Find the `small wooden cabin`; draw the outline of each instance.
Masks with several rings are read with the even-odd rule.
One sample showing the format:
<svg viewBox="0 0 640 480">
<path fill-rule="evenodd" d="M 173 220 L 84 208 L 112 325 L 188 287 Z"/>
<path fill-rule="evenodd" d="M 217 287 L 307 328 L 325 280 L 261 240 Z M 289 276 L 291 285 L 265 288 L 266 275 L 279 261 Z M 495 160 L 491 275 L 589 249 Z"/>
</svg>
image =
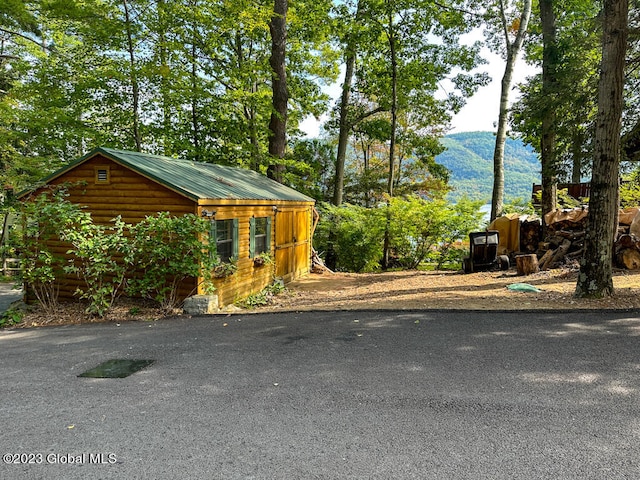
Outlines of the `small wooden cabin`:
<svg viewBox="0 0 640 480">
<path fill-rule="evenodd" d="M 311 234 L 314 200 L 259 173 L 244 169 L 108 148 L 97 148 L 42 181 L 47 185 L 70 184 L 69 201 L 86 207 L 95 222 L 108 223 L 119 214 L 126 223 L 136 223 L 148 216 L 165 211 L 176 217 L 191 213 L 210 220 L 217 239 L 217 252 L 223 261 L 233 257 L 237 259 L 237 272 L 227 277 L 215 280 L 219 306 L 226 306 L 259 291 L 274 281 L 274 276 L 288 282 L 309 272 L 311 263 Z M 72 276 L 60 280 L 60 295 L 64 298 L 71 298 L 79 280 Z M 268 252 L 274 261 L 272 265 L 257 265 L 254 259 L 262 252 Z M 199 283 L 194 279 L 190 285 L 185 285 L 182 291 L 191 293 Z"/>
</svg>

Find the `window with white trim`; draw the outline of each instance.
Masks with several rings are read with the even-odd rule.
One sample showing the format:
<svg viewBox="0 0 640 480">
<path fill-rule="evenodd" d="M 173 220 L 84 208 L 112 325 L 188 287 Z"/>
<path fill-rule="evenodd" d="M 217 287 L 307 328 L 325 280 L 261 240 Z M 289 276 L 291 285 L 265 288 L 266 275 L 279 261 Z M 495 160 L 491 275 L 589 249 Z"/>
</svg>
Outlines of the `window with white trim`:
<svg viewBox="0 0 640 480">
<path fill-rule="evenodd" d="M 238 258 L 238 219 L 229 219 L 225 220 L 212 220 L 211 237 L 216 239 L 216 252 L 221 262 L 228 263 L 233 258 Z"/>
<path fill-rule="evenodd" d="M 270 253 L 271 227 L 271 217 L 257 217 L 259 218 L 252 217 L 250 220 L 250 249 L 249 256 L 252 258 L 261 254 L 262 253 Z"/>
</svg>

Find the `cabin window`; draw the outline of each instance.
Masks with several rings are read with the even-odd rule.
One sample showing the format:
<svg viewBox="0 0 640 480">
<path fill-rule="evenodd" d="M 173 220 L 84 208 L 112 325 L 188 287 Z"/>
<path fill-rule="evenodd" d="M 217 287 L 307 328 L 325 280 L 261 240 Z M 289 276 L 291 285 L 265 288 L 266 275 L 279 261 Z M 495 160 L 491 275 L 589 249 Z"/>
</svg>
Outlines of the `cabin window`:
<svg viewBox="0 0 640 480">
<path fill-rule="evenodd" d="M 108 166 L 100 166 L 95 168 L 95 184 L 110 184 L 110 170 Z"/>
<path fill-rule="evenodd" d="M 233 258 L 238 258 L 238 219 L 230 219 L 226 220 L 212 220 L 212 237 L 216 239 L 216 252 L 222 263 L 227 263 Z"/>
<path fill-rule="evenodd" d="M 250 257 L 254 257 L 263 253 L 270 253 L 271 223 L 271 217 L 250 218 Z"/>
</svg>

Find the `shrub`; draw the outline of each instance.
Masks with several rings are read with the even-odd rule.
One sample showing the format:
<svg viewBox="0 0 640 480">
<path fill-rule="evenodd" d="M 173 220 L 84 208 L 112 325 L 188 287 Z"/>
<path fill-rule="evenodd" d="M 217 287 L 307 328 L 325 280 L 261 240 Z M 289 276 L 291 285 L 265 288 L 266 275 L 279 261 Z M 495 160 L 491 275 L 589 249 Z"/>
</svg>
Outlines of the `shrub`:
<svg viewBox="0 0 640 480">
<path fill-rule="evenodd" d="M 154 216 L 149 216 L 139 223 L 131 227 L 131 236 L 134 268 L 144 273 L 141 277 L 132 279 L 127 290 L 131 295 L 139 295 L 157 301 L 166 312 L 178 305 L 178 289 L 182 281 L 190 277 L 204 277 L 206 292 L 213 292 L 213 285 L 211 276 L 219 262 L 215 252 L 215 242 L 207 242 L 210 225 L 209 221 L 190 214 L 179 217 L 173 217 L 167 212 L 162 212 Z"/>
<path fill-rule="evenodd" d="M 320 251 L 329 247 L 329 233 L 333 233 L 333 247 L 337 257 L 337 270 L 360 272 L 378 269 L 381 260 L 385 226 L 388 212 L 390 249 L 392 253 L 394 263 L 403 268 L 416 268 L 426 260 L 436 260 L 440 269 L 444 263 L 461 261 L 465 251 L 460 247 L 460 243 L 471 231 L 479 228 L 483 215 L 480 209 L 482 202 L 462 198 L 455 204 L 451 204 L 441 199 L 428 200 L 414 195 L 405 197 L 392 197 L 387 206 L 368 208 L 346 204 L 339 207 L 325 205 L 322 209 L 320 222 L 313 241 Z"/>
<path fill-rule="evenodd" d="M 414 269 L 428 257 L 438 242 L 444 235 L 444 229 L 446 225 L 447 203 L 443 200 L 427 200 L 415 195 L 404 198 L 396 196 L 390 200 L 390 246 L 400 266 L 405 268 Z"/>
<path fill-rule="evenodd" d="M 103 316 L 111 309 L 118 296 L 122 293 L 126 278 L 131 266 L 134 253 L 125 232 L 129 226 L 123 222 L 120 216 L 112 220 L 113 225 L 109 226 L 94 224 L 89 215 L 84 222 L 61 233 L 61 239 L 69 242 L 73 246 L 66 252 L 74 256 L 64 270 L 68 273 L 74 273 L 85 282 L 85 287 L 75 290 L 79 297 L 89 301 L 89 305 L 86 309 L 87 313 Z"/>
<path fill-rule="evenodd" d="M 338 270 L 358 272 L 372 271 L 378 268 L 382 252 L 382 241 L 384 226 L 384 209 L 368 208 L 347 204 L 338 207 L 330 205 L 322 205 L 321 220 L 317 228 L 314 240 L 319 249 L 325 251 L 329 246 L 330 233 L 333 233 L 333 248 L 336 254 Z"/>
<path fill-rule="evenodd" d="M 42 307 L 46 312 L 51 314 L 56 312 L 59 306 L 58 302 L 59 288 L 58 284 L 55 280 L 61 275 L 66 264 L 66 258 L 53 248 L 54 243 L 60 239 L 62 232 L 79 228 L 91 221 L 88 213 L 82 211 L 80 207 L 66 200 L 67 192 L 63 189 L 58 189 L 45 192 L 22 204 L 21 216 L 23 236 L 21 250 L 21 274 L 24 282 L 34 294 Z"/>
</svg>

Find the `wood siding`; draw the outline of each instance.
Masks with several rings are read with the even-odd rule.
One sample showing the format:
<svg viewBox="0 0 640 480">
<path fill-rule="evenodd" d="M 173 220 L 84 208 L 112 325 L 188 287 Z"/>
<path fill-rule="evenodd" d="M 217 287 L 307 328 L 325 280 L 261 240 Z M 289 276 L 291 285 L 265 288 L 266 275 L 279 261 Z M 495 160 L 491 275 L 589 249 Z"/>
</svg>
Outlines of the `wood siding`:
<svg viewBox="0 0 640 480">
<path fill-rule="evenodd" d="M 201 210 L 216 211 L 215 220 L 238 219 L 239 252 L 237 264 L 238 268 L 235 273 L 223 279 L 214 280 L 220 306 L 229 305 L 260 291 L 273 282 L 275 277 L 279 277 L 288 282 L 310 272 L 311 241 L 309 237 L 312 203 L 273 202 L 269 205 L 224 205 L 224 200 L 222 205 L 209 202 L 201 206 Z M 275 261 L 272 265 L 255 266 L 253 259 L 249 257 L 250 232 L 250 220 L 251 218 L 272 217 L 270 252 Z M 294 232 L 293 219 L 297 217 L 300 224 L 298 243 L 291 241 L 282 247 L 282 238 L 293 240 Z M 299 244 L 298 250 L 294 254 L 293 247 Z"/>
<path fill-rule="evenodd" d="M 69 201 L 85 206 L 91 212 L 93 220 L 99 223 L 108 223 L 119 214 L 126 223 L 137 223 L 149 215 L 154 215 L 158 212 L 167 211 L 174 215 L 179 216 L 189 213 L 196 213 L 196 202 L 185 197 L 119 164 L 101 156 L 97 156 L 81 164 L 57 179 L 53 184 L 79 184 L 69 189 Z M 101 167 L 108 167 L 110 179 L 108 183 L 96 183 L 96 169 Z"/>
</svg>

